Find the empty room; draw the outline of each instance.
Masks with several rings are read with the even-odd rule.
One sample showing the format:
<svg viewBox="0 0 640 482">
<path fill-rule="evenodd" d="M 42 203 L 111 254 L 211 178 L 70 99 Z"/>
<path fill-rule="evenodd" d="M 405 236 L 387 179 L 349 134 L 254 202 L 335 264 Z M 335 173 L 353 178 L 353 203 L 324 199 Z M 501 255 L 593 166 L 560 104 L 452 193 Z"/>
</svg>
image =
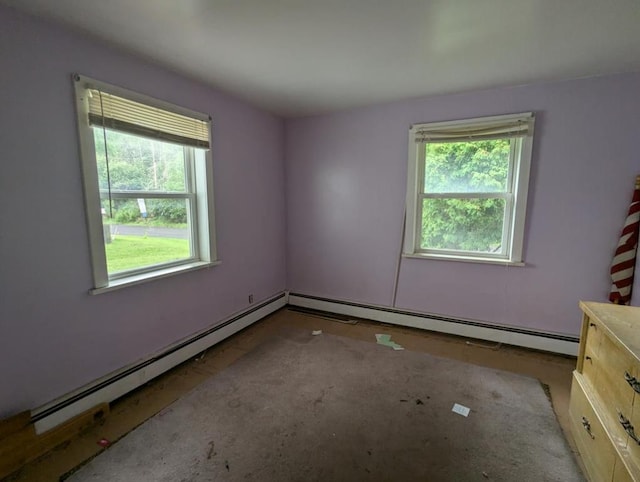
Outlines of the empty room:
<svg viewBox="0 0 640 482">
<path fill-rule="evenodd" d="M 635 0 L 340 0 L 128 0 L 0 0 L 0 480 L 15 481 L 640 481 L 640 281 L 635 277 L 640 217 L 640 4 Z"/>
</svg>

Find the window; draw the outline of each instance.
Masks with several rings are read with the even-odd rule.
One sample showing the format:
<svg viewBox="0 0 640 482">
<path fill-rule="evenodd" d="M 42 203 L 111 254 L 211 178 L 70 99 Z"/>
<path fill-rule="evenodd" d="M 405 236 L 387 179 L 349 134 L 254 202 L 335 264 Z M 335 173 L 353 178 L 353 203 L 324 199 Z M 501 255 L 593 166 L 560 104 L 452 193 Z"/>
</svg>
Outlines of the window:
<svg viewBox="0 0 640 482">
<path fill-rule="evenodd" d="M 410 130 L 407 205 L 404 252 L 405 256 L 514 264 L 521 264 L 527 193 L 534 120 L 532 113 L 525 113 L 449 122 L 414 125 Z"/>
<path fill-rule="evenodd" d="M 208 116 L 81 76 L 74 76 L 87 215 L 94 281 L 93 294 L 115 288 L 214 264 L 216 259 L 213 212 L 212 177 L 210 149 L 210 120 Z"/>
</svg>

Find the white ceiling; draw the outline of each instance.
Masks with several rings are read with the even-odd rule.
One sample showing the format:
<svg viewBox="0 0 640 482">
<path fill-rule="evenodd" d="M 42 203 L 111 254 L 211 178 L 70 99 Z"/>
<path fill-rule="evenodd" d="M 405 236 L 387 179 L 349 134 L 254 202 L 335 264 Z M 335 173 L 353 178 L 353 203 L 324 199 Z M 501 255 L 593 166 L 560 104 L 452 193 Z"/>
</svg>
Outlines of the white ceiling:
<svg viewBox="0 0 640 482">
<path fill-rule="evenodd" d="M 640 70 L 640 0 L 109 0 L 0 0 L 4 4 L 87 31 L 106 41 L 247 100 L 282 116 L 299 116 L 412 97 L 448 93 L 499 86 Z"/>
</svg>

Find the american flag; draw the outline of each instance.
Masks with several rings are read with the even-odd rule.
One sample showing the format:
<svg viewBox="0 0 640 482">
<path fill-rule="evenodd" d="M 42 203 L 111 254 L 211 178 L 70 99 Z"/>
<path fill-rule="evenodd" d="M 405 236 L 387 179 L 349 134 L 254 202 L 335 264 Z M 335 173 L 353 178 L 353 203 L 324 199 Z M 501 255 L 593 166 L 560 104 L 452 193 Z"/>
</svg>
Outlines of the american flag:
<svg viewBox="0 0 640 482">
<path fill-rule="evenodd" d="M 628 305 L 631 299 L 631 295 L 633 283 L 640 224 L 640 176 L 637 176 L 633 197 L 623 229 L 615 253 L 610 271 L 612 282 L 609 299 L 613 303 L 623 305 Z"/>
</svg>

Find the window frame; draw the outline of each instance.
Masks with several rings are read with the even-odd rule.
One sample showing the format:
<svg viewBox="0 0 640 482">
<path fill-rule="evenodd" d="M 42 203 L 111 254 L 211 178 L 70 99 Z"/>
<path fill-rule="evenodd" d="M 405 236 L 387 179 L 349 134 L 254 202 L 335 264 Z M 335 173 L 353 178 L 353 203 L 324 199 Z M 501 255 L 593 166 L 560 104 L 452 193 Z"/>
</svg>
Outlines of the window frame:
<svg viewBox="0 0 640 482">
<path fill-rule="evenodd" d="M 211 119 L 209 115 L 194 111 L 136 92 L 74 73 L 73 78 L 76 105 L 78 133 L 84 192 L 85 215 L 87 223 L 93 282 L 93 287 L 88 291 L 93 295 L 185 272 L 209 267 L 219 264 L 217 256 L 213 191 L 213 171 L 211 149 L 203 150 L 201 156 L 193 147 L 183 146 L 185 154 L 186 188 L 185 193 L 174 193 L 166 191 L 130 191 L 119 193 L 111 197 L 152 199 L 155 198 L 177 198 L 192 199 L 187 204 L 187 209 L 191 209 L 190 238 L 192 256 L 180 260 L 118 272 L 114 275 L 109 276 L 106 256 L 96 151 L 93 131 L 94 127 L 89 124 L 88 89 L 92 88 L 150 106 L 180 114 L 207 122 L 211 140 Z"/>
<path fill-rule="evenodd" d="M 533 142 L 534 116 L 532 112 L 522 113 L 483 117 L 451 121 L 415 124 L 409 129 L 408 164 L 408 171 L 405 226 L 403 248 L 403 256 L 407 257 L 524 266 L 523 251 L 524 233 L 530 169 Z M 511 143 L 506 191 L 469 193 L 456 192 L 448 193 L 424 193 L 426 141 L 416 142 L 416 134 L 423 128 L 472 128 L 503 121 L 508 122 L 518 120 L 529 122 L 529 128 L 526 136 L 497 136 L 496 139 L 508 139 Z M 505 247 L 504 253 L 488 253 L 458 250 L 430 249 L 421 249 L 421 241 L 423 200 L 428 198 L 455 199 L 471 198 L 478 199 L 505 198 L 505 216 L 503 222 L 502 242 Z M 456 142 L 464 142 L 463 138 Z"/>
</svg>

